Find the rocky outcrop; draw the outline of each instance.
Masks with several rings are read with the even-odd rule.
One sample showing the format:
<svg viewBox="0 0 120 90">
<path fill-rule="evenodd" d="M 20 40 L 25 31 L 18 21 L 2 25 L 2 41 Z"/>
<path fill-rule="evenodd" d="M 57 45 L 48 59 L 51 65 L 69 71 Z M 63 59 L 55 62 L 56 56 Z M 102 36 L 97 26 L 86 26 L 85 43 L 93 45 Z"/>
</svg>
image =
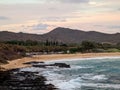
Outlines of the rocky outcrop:
<svg viewBox="0 0 120 90">
<path fill-rule="evenodd" d="M 65 63 L 56 63 L 52 65 L 57 66 L 61 68 L 70 68 L 70 65 L 69 65 Z"/>
<path fill-rule="evenodd" d="M 41 64 L 45 62 L 40 61 L 42 62 L 32 61 L 30 62 L 22 63 L 25 64 L 36 64 L 41 63 Z"/>
<path fill-rule="evenodd" d="M 70 65 L 69 65 L 65 63 L 56 63 L 52 64 L 33 64 L 32 66 L 34 67 L 45 68 L 49 66 L 55 66 L 56 68 L 56 66 L 60 68 L 70 68 Z"/>
<path fill-rule="evenodd" d="M 19 72 L 19 70 L 12 70 L 8 71 L 0 71 L 0 90 L 55 90 L 55 87 L 51 84 L 45 84 L 46 78 L 42 76 L 37 76 L 36 73 L 30 72 Z"/>
</svg>

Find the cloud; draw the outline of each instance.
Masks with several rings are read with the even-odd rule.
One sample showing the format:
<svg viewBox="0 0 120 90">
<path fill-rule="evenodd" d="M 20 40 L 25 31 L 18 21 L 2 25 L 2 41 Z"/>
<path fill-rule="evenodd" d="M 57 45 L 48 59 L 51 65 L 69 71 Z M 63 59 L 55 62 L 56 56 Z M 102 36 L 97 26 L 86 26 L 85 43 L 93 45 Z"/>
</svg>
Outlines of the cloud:
<svg viewBox="0 0 120 90">
<path fill-rule="evenodd" d="M 103 28 L 116 29 L 120 29 L 120 25 L 94 25 L 94 26 Z"/>
<path fill-rule="evenodd" d="M 88 0 L 59 0 L 60 2 L 69 3 L 88 3 L 90 1 Z"/>
<path fill-rule="evenodd" d="M 9 18 L 4 16 L 0 16 L 0 20 L 8 20 Z"/>
<path fill-rule="evenodd" d="M 56 2 L 65 3 L 71 3 L 69 4 L 74 3 L 78 4 L 81 3 L 87 3 L 91 0 L 45 0 L 44 4 L 45 2 L 54 3 L 58 3 Z"/>
<path fill-rule="evenodd" d="M 115 25 L 113 26 L 108 26 L 108 28 L 113 29 L 120 29 L 120 26 Z"/>
<path fill-rule="evenodd" d="M 118 8 L 117 11 L 120 11 L 120 8 Z"/>
<path fill-rule="evenodd" d="M 105 27 L 102 25 L 94 25 L 92 26 L 101 27 Z"/>
<path fill-rule="evenodd" d="M 43 24 L 39 24 L 31 26 L 33 30 L 45 30 L 51 25 Z"/>
<path fill-rule="evenodd" d="M 0 0 L 0 4 L 32 4 L 45 3 L 54 3 L 58 2 L 69 3 L 85 3 L 90 1 L 88 0 L 11 0 L 13 1 L 7 0 Z"/>
<path fill-rule="evenodd" d="M 0 0 L 0 4 L 28 4 L 41 3 L 44 1 L 46 0 L 10 0 L 12 1 L 8 0 Z"/>
<path fill-rule="evenodd" d="M 44 17 L 40 19 L 40 21 L 49 22 L 47 21 L 54 22 L 66 22 L 66 18 L 64 17 Z"/>
<path fill-rule="evenodd" d="M 72 28 L 83 29 L 81 28 L 88 30 L 88 29 L 95 30 L 103 30 L 103 32 L 107 32 L 107 30 L 114 32 L 119 31 L 119 27 L 109 27 L 109 28 L 106 26 L 119 25 L 120 17 L 119 19 L 120 13 L 119 14 L 120 8 L 120 0 L 0 0 L 0 29 L 2 30 L 9 29 L 13 30 L 14 27 L 16 31 L 19 30 L 29 32 L 29 30 L 32 30 L 37 33 L 40 32 L 45 32 L 48 30 L 52 30 L 50 29 L 56 26 L 66 27 Z M 11 24 L 21 24 L 25 25 L 21 27 L 19 26 L 11 26 Z M 92 26 L 95 24 L 100 24 L 104 26 Z M 86 23 L 93 23 L 92 25 L 86 24 L 88 25 L 83 25 Z M 55 25 L 55 26 L 51 26 L 51 25 Z"/>
</svg>

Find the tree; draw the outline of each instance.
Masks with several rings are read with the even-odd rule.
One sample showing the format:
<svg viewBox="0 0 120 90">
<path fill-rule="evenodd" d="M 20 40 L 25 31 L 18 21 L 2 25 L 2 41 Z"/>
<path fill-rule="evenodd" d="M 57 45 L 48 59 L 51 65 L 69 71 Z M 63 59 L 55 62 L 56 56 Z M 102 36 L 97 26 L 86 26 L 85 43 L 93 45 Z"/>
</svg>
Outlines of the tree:
<svg viewBox="0 0 120 90">
<path fill-rule="evenodd" d="M 83 52 L 91 52 L 93 48 L 94 50 L 96 47 L 94 42 L 86 41 L 82 41 L 81 46 Z"/>
<path fill-rule="evenodd" d="M 109 43 L 105 42 L 107 43 L 102 43 L 102 45 L 103 49 L 107 49 L 114 48 L 114 45 L 111 43 Z"/>
<path fill-rule="evenodd" d="M 116 48 L 120 50 L 120 43 L 117 43 L 116 46 Z"/>
</svg>

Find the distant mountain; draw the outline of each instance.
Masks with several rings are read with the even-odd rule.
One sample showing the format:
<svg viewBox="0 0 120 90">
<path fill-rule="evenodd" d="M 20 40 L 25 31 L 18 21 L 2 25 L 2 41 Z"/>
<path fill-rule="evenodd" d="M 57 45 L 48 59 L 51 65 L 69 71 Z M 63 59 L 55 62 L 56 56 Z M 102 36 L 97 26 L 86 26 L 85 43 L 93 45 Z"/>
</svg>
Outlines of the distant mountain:
<svg viewBox="0 0 120 90">
<path fill-rule="evenodd" d="M 23 32 L 17 33 L 5 31 L 1 31 L 3 32 L 0 32 L 0 41 L 4 41 L 17 40 L 24 40 L 22 41 L 29 40 L 35 40 L 39 41 L 43 39 L 42 38 L 41 35 L 34 34 L 22 33 Z"/>
<path fill-rule="evenodd" d="M 107 42 L 116 43 L 120 42 L 120 33 L 112 34 L 108 34 L 92 31 L 87 32 L 80 30 L 75 30 L 67 28 L 65 28 L 59 27 L 55 29 L 48 33 L 40 35 L 36 34 L 19 33 L 16 33 L 4 31 L 0 32 L 0 40 L 3 41 L 18 40 L 31 40 L 42 41 L 49 40 L 62 42 L 69 43 L 80 43 L 82 41 L 86 40 L 98 42 Z"/>
</svg>

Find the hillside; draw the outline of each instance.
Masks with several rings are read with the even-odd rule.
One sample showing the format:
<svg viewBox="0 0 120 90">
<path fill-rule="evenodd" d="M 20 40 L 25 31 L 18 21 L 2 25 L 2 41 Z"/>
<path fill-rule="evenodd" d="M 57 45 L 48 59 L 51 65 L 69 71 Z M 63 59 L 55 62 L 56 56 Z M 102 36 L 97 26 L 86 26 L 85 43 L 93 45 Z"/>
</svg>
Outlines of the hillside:
<svg viewBox="0 0 120 90">
<path fill-rule="evenodd" d="M 55 29 L 48 33 L 42 35 L 34 34 L 20 33 L 16 33 L 4 31 L 0 32 L 0 41 L 4 41 L 17 40 L 29 40 L 42 41 L 49 40 L 62 42 L 69 43 L 80 43 L 82 41 L 86 40 L 98 42 L 107 42 L 116 43 L 120 42 L 120 33 L 112 34 L 108 34 L 92 31 L 87 32 L 80 30 L 75 30 L 67 28 L 63 28 L 59 27 Z"/>
</svg>

